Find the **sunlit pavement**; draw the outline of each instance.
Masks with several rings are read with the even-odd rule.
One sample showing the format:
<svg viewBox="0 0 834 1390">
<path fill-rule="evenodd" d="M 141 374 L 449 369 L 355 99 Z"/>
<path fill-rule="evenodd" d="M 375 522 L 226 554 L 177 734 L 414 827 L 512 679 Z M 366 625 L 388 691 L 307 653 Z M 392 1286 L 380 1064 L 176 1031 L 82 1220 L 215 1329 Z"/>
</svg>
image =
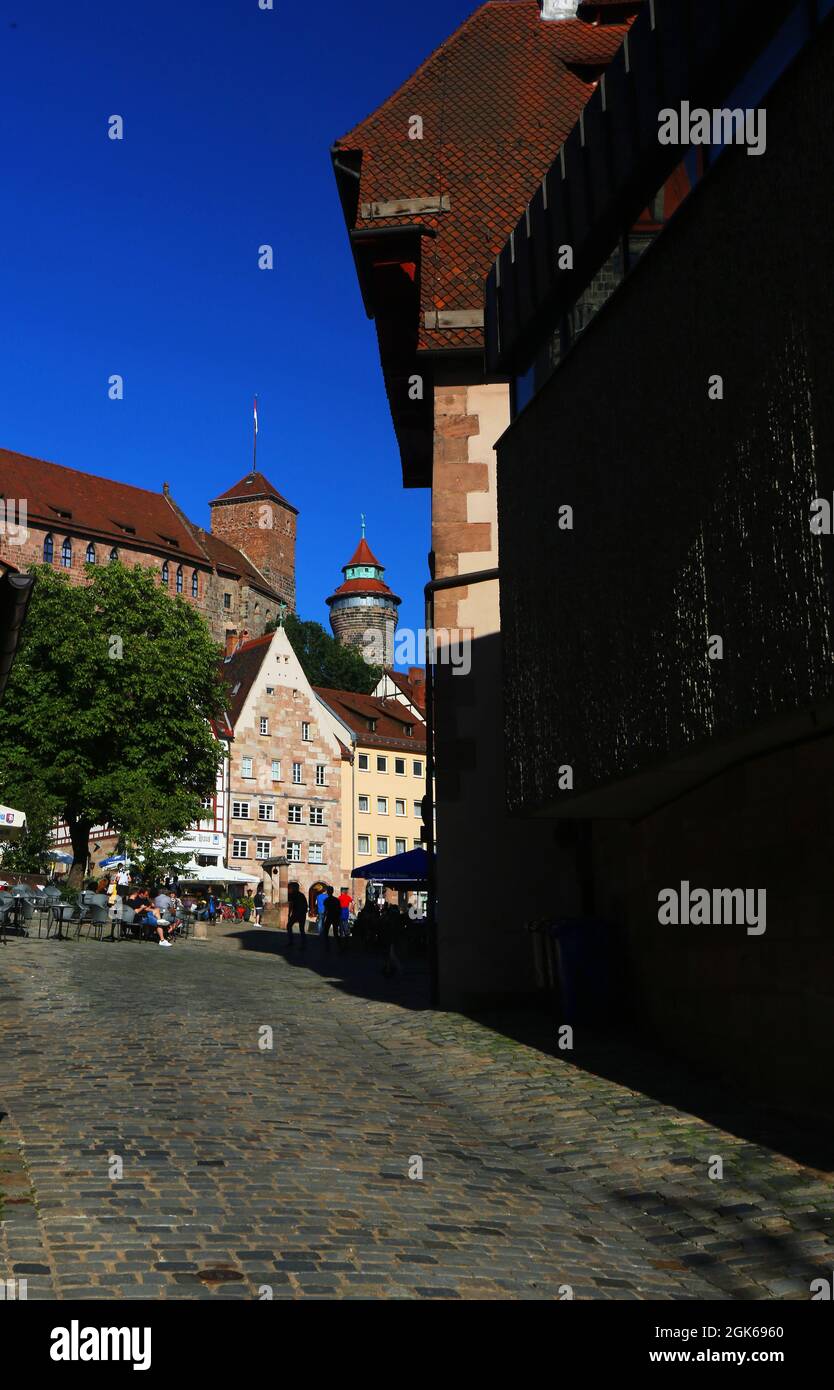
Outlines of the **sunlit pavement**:
<svg viewBox="0 0 834 1390">
<path fill-rule="evenodd" d="M 564 1054 L 549 1055 L 471 1019 L 427 1011 L 424 975 L 412 965 L 405 980 L 385 981 L 376 960 L 324 956 L 317 939 L 289 953 L 285 934 L 241 925 L 207 942 L 178 943 L 171 951 L 148 944 L 11 939 L 0 951 L 0 1159 L 0 1189 L 6 1192 L 0 1241 L 0 1277 L 26 1280 L 28 1298 L 407 1298 L 808 1299 L 811 1279 L 831 1276 L 834 1189 L 827 1177 L 640 1090 Z M 724 1179 L 709 1178 L 710 1158 L 722 1155 Z"/>
</svg>

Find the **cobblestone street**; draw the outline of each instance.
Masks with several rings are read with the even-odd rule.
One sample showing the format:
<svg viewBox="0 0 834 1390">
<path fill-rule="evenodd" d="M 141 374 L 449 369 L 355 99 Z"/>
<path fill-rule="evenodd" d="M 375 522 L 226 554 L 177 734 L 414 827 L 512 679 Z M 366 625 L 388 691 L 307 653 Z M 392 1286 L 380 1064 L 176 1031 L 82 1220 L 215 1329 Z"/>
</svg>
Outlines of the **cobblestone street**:
<svg viewBox="0 0 834 1390">
<path fill-rule="evenodd" d="M 321 956 L 318 941 L 288 957 L 284 933 L 248 930 L 163 950 L 148 945 L 11 939 L 0 953 L 0 1186 L 4 1199 L 0 1277 L 26 1279 L 31 1298 L 264 1298 L 376 1298 L 557 1299 L 808 1299 L 811 1279 L 832 1276 L 834 1188 L 829 1178 L 734 1132 L 606 1076 L 606 1066 L 549 1055 L 479 1021 L 426 1011 L 422 977 L 387 984 L 374 962 Z M 712 1155 L 723 1157 L 723 1181 L 707 1175 Z M 273 1029 L 272 1048 L 262 1048 L 264 1027 Z"/>
</svg>

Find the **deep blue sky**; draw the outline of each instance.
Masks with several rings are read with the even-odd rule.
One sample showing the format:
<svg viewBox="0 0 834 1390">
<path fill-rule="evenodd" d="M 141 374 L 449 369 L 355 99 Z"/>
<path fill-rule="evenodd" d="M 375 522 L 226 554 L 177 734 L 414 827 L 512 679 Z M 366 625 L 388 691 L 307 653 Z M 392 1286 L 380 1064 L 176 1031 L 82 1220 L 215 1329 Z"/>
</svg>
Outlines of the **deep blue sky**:
<svg viewBox="0 0 834 1390">
<path fill-rule="evenodd" d="M 3 151 L 0 281 L 0 446 L 157 490 L 165 479 L 192 520 L 209 525 L 208 502 L 251 467 L 251 403 L 256 391 L 260 400 L 259 467 L 301 512 L 297 557 L 299 612 L 327 623 L 326 598 L 359 535 L 359 512 L 367 512 L 369 538 L 402 601 L 401 623 L 419 628 L 429 540 L 427 491 L 404 491 L 372 327 L 362 308 L 328 154 L 330 144 L 376 107 L 477 4 L 475 0 L 277 0 L 271 13 L 247 0 L 0 0 L 0 141 Z M 275 270 L 257 270 L 257 247 L 264 242 L 275 246 Z M 125 376 L 125 401 L 108 401 L 107 380 L 115 372 Z M 125 140 L 108 140 L 107 119 L 116 112 L 125 118 Z"/>
</svg>

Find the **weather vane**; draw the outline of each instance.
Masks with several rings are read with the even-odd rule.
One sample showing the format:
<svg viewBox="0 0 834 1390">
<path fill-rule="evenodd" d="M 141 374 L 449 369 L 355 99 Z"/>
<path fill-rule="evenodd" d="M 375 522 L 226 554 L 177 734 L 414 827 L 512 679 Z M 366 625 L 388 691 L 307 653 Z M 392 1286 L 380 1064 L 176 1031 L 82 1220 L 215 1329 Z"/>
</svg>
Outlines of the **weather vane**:
<svg viewBox="0 0 834 1390">
<path fill-rule="evenodd" d="M 364 540 L 365 534 L 365 529 L 366 525 L 365 520 L 365 514 L 363 513 L 359 515 L 361 515 L 361 525 L 362 537 Z"/>
</svg>

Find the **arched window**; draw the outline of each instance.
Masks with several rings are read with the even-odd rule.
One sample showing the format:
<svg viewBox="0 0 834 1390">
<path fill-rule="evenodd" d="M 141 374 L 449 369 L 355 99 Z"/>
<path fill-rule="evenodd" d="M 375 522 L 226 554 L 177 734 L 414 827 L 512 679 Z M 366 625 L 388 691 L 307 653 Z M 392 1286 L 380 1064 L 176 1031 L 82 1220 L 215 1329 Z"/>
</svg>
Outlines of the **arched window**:
<svg viewBox="0 0 834 1390">
<path fill-rule="evenodd" d="M 195 570 L 192 574 L 191 587 L 191 597 L 196 599 L 199 595 L 199 589 L 198 574 Z"/>
<path fill-rule="evenodd" d="M 89 543 L 86 550 L 86 563 L 91 564 L 96 564 L 96 555 L 95 546 L 91 543 Z"/>
<path fill-rule="evenodd" d="M 163 584 L 167 586 L 169 585 L 169 564 L 167 560 L 162 564 L 161 579 Z"/>
<path fill-rule="evenodd" d="M 182 594 L 183 590 L 183 571 L 182 566 L 178 566 L 176 573 L 176 590 L 177 594 Z"/>
<path fill-rule="evenodd" d="M 72 564 L 72 547 L 70 539 L 66 538 L 62 543 L 61 556 L 61 566 L 64 568 L 70 568 Z"/>
<path fill-rule="evenodd" d="M 117 547 L 114 546 L 110 552 L 109 558 L 109 562 L 112 563 L 117 562 L 119 558 L 118 551 Z"/>
<path fill-rule="evenodd" d="M 54 540 L 51 533 L 45 537 L 43 544 L 43 562 L 51 565 L 54 561 Z"/>
</svg>

